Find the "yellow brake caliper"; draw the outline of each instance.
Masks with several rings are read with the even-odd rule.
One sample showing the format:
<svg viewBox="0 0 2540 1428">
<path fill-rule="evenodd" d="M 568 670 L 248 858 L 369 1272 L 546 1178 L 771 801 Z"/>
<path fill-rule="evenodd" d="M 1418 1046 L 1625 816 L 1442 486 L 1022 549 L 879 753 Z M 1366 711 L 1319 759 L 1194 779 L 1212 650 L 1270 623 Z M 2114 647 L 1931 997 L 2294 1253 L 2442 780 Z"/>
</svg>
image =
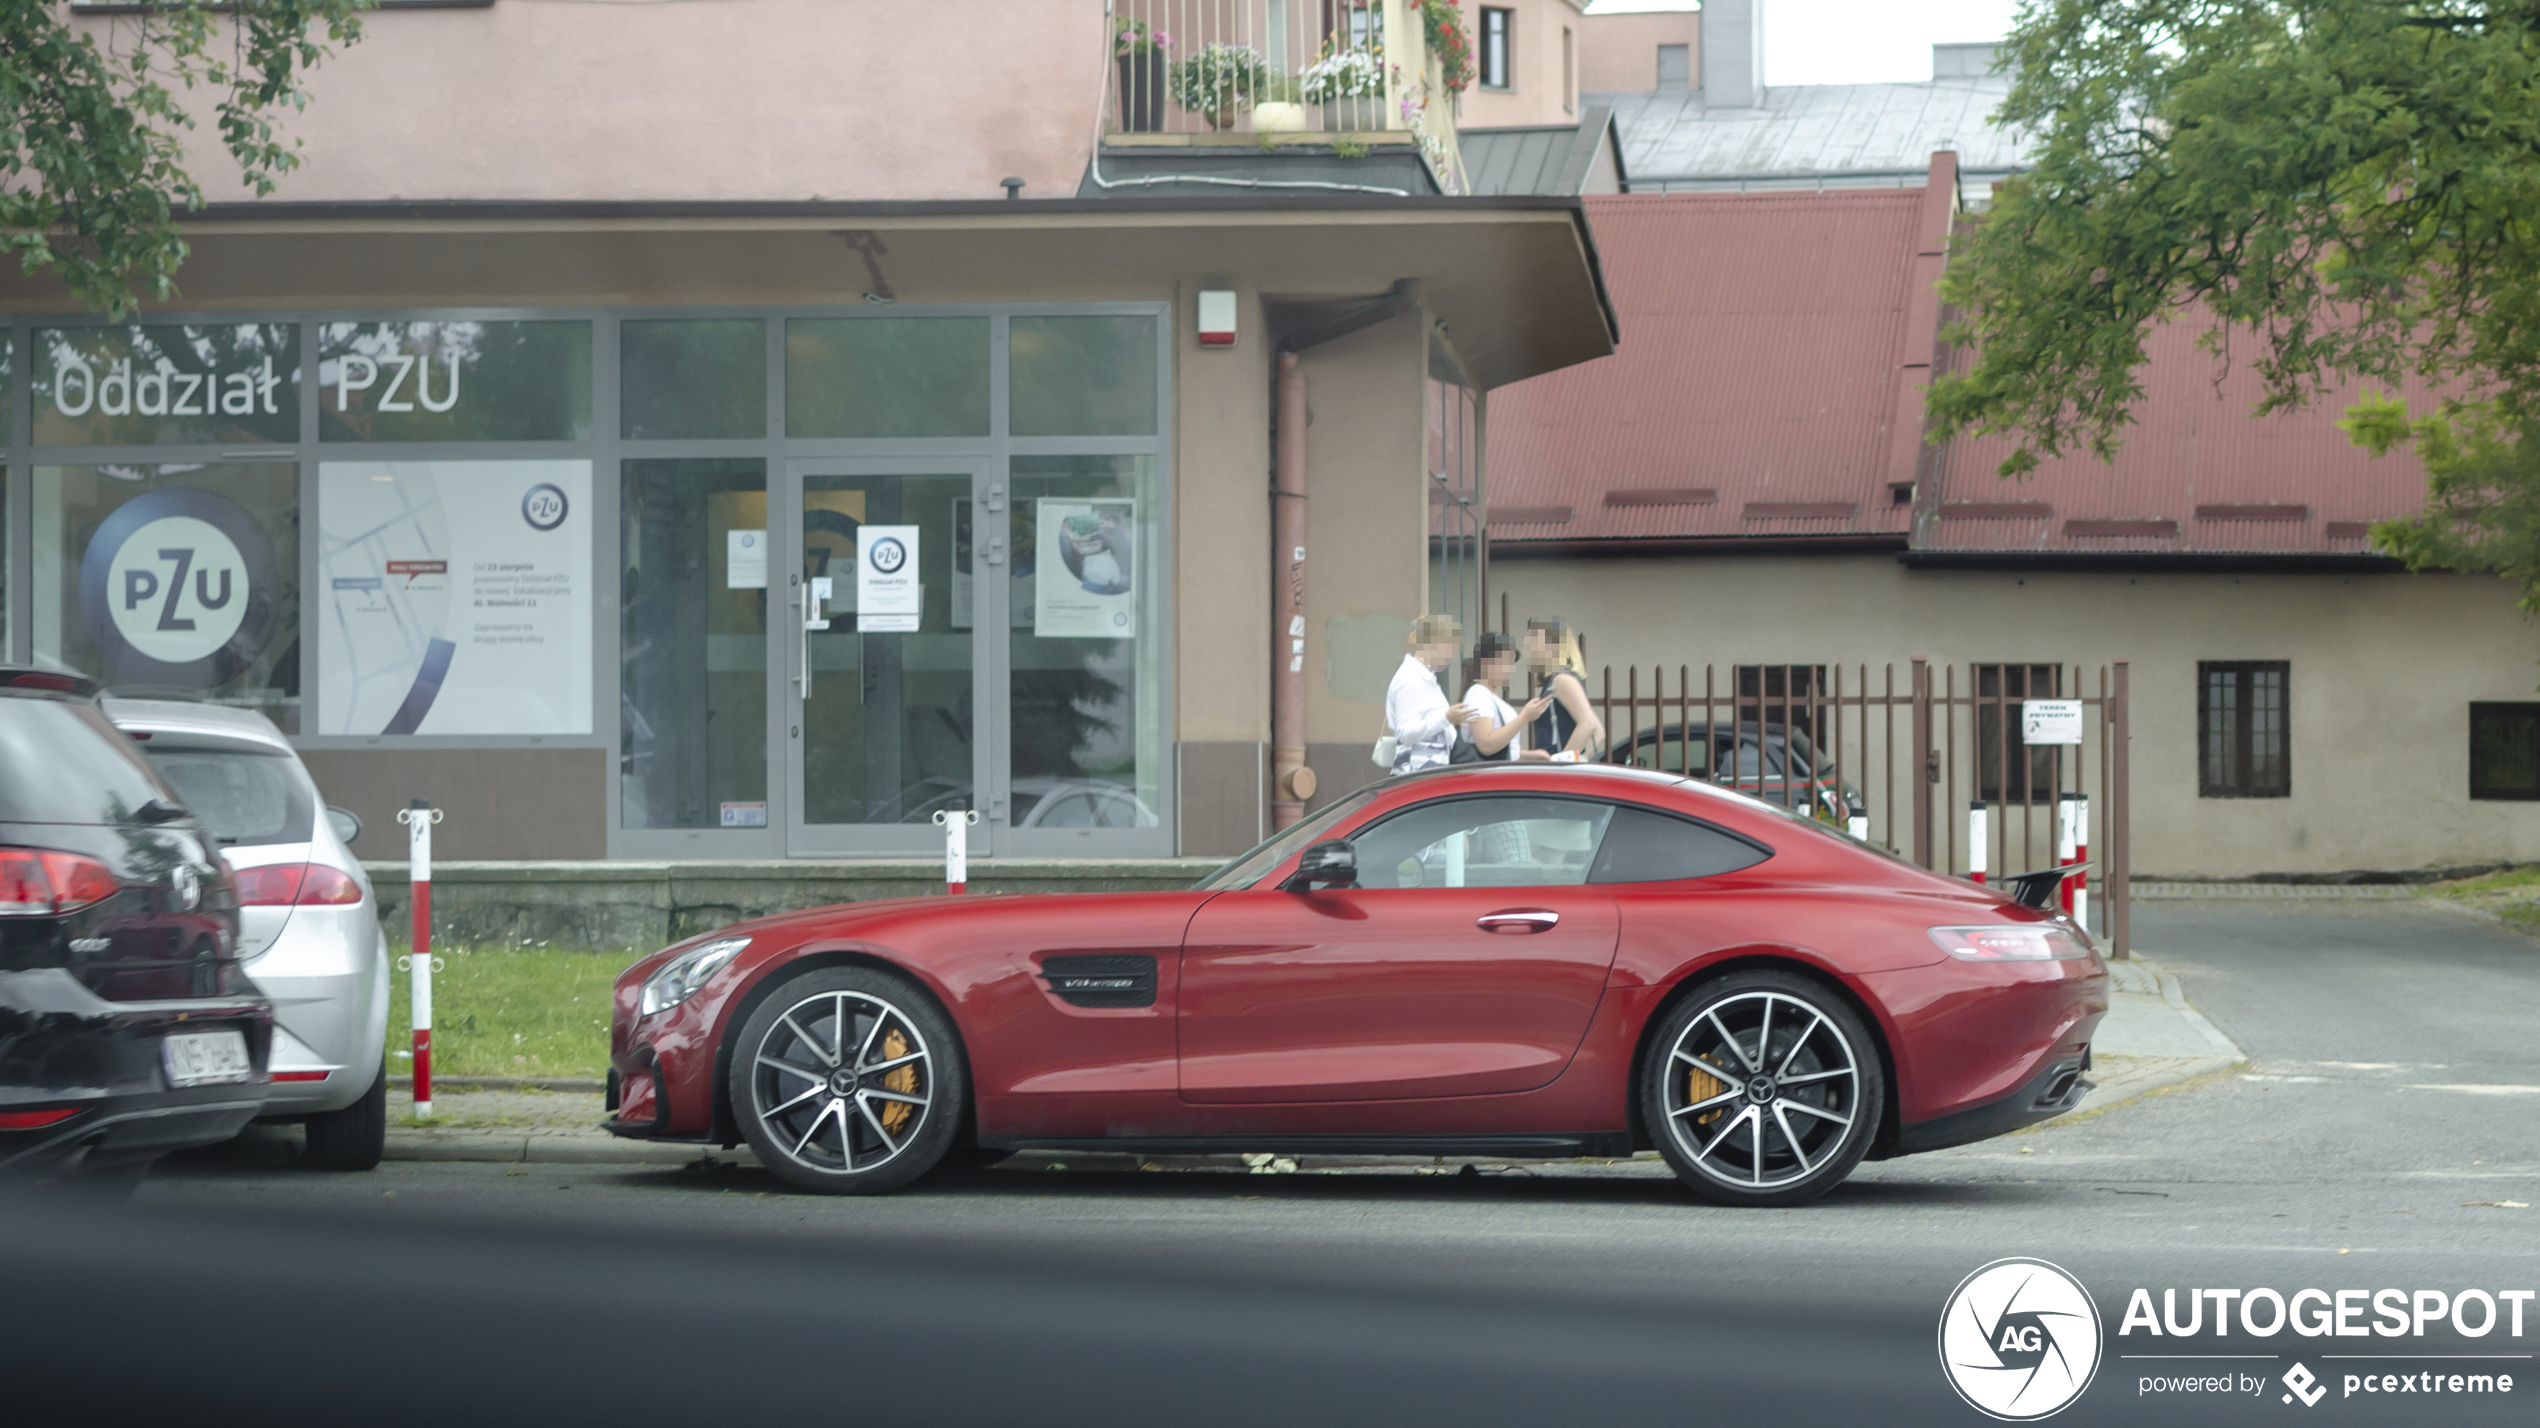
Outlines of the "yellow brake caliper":
<svg viewBox="0 0 2540 1428">
<path fill-rule="evenodd" d="M 885 1130 L 896 1138 L 918 1108 L 904 1102 L 888 1101 L 881 1104 L 879 1118 Z M 904 1094 L 916 1094 L 919 1073 L 915 1062 L 894 1069 L 882 1078 L 882 1085 L 887 1089 Z M 894 1028 L 885 1033 L 882 1044 L 883 1060 L 894 1060 L 909 1053 L 909 1043 L 900 1030 Z"/>
<path fill-rule="evenodd" d="M 1727 1083 L 1710 1074 L 1699 1062 L 1688 1074 L 1687 1094 L 1688 1104 L 1696 1104 L 1722 1094 L 1729 1089 Z M 1696 1116 L 1696 1125 L 1707 1125 L 1725 1114 L 1725 1106 Z"/>
</svg>

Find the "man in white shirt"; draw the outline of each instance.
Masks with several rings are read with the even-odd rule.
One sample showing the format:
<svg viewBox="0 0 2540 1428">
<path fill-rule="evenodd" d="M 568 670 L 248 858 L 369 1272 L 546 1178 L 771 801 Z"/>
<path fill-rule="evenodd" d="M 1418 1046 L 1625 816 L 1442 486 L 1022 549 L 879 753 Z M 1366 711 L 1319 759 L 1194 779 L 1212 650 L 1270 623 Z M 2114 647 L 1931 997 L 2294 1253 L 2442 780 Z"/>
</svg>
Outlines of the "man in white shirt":
<svg viewBox="0 0 2540 1428">
<path fill-rule="evenodd" d="M 1414 622 L 1407 641 L 1408 650 L 1388 689 L 1385 720 L 1397 743 L 1392 772 L 1403 773 L 1449 763 L 1456 732 L 1471 714 L 1467 705 L 1449 703 L 1436 676 L 1460 653 L 1460 631 L 1454 619 L 1440 615 L 1424 615 Z"/>
</svg>

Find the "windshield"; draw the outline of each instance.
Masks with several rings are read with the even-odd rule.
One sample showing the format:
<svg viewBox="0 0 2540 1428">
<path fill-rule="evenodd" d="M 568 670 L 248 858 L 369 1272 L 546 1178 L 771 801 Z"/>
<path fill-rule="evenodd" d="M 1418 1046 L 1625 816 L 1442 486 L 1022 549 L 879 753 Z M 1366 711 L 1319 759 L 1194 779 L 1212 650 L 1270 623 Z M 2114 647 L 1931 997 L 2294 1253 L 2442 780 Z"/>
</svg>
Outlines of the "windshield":
<svg viewBox="0 0 2540 1428">
<path fill-rule="evenodd" d="M 149 763 L 225 846 L 310 842 L 313 834 L 314 803 L 290 754 L 165 745 L 155 739 L 143 746 Z"/>
<path fill-rule="evenodd" d="M 1197 890 L 1222 890 L 1250 886 L 1298 850 L 1324 836 L 1332 828 L 1362 808 L 1376 794 L 1374 785 L 1342 798 L 1319 813 L 1304 820 L 1232 860 L 1195 885 Z"/>
<path fill-rule="evenodd" d="M 106 824 L 123 822 L 162 792 L 131 750 L 130 742 L 107 722 L 93 704 L 34 697 L 0 696 L 0 821 L 41 823 Z"/>
</svg>

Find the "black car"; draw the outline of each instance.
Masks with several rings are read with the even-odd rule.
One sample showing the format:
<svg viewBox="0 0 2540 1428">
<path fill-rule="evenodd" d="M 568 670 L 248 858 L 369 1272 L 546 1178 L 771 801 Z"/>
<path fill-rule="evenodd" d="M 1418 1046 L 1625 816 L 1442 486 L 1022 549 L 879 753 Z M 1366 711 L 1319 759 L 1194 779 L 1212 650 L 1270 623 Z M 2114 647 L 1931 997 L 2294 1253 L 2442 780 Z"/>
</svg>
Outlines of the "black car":
<svg viewBox="0 0 2540 1428">
<path fill-rule="evenodd" d="M 1867 809 L 1859 792 L 1843 781 L 1830 762 L 1821 761 L 1806 730 L 1749 721 L 1734 724 L 1667 724 L 1642 730 L 1612 748 L 1609 762 L 1684 773 L 1689 745 L 1696 749 L 1692 774 L 1843 828 Z"/>
<path fill-rule="evenodd" d="M 59 673 L 0 666 L 0 1176 L 106 1173 L 131 1182 L 167 1151 L 228 1139 L 257 1114 L 265 1101 L 272 1025 L 269 1005 L 240 968 L 237 896 L 215 842 L 104 716 L 88 681 Z"/>
</svg>

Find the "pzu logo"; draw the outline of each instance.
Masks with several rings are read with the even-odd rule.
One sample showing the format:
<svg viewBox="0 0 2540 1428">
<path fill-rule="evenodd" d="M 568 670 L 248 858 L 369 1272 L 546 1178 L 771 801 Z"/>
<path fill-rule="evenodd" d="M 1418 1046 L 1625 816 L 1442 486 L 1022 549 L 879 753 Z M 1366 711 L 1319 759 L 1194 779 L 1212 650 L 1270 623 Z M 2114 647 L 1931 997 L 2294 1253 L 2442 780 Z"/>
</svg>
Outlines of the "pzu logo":
<svg viewBox="0 0 2540 1428">
<path fill-rule="evenodd" d="M 91 638 L 119 676 L 201 688 L 219 682 L 253 659 L 269 601 L 259 590 L 260 576 L 269 563 L 269 542 L 248 513 L 222 497 L 198 489 L 172 488 L 147 493 L 117 509 L 97 529 L 82 560 L 80 598 Z"/>
</svg>

